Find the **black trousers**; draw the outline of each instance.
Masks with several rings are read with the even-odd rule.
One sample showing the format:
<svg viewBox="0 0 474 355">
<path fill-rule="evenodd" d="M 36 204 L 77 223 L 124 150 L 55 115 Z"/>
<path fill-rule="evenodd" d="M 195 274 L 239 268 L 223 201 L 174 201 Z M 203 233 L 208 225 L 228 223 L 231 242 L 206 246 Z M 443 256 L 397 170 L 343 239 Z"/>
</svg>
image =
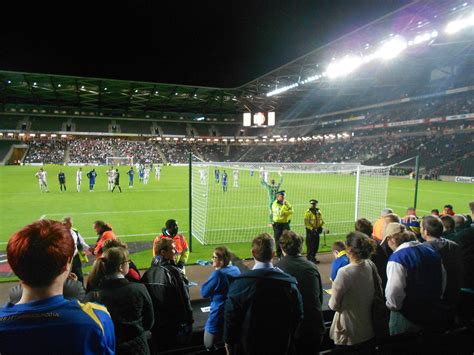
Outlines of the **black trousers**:
<svg viewBox="0 0 474 355">
<path fill-rule="evenodd" d="M 316 255 L 319 249 L 320 239 L 320 235 L 316 230 L 312 230 L 306 229 L 306 239 L 307 255 L 307 259 L 312 262 L 316 261 Z"/>
<path fill-rule="evenodd" d="M 78 254 L 76 254 L 73 258 L 72 264 L 71 271 L 72 272 L 77 275 L 78 279 L 79 282 L 83 283 L 83 282 L 82 263 Z"/>
<path fill-rule="evenodd" d="M 280 223 L 274 222 L 273 224 L 274 238 L 275 239 L 277 256 L 279 258 L 281 258 L 282 254 L 281 248 L 279 242 L 279 240 L 284 230 L 290 230 L 290 228 L 289 223 Z"/>
</svg>

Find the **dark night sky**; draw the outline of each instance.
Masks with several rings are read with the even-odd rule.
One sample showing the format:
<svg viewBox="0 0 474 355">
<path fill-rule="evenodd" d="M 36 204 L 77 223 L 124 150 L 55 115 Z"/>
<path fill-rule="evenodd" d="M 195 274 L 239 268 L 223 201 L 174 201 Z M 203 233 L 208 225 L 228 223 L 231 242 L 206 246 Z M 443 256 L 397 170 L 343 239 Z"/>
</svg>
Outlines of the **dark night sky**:
<svg viewBox="0 0 474 355">
<path fill-rule="evenodd" d="M 278 0 L 160 1 L 129 0 L 125 1 L 64 1 L 58 6 L 47 5 L 42 1 L 20 2 L 13 0 L 14 5 L 7 12 L 3 8 L 0 24 L 0 70 L 9 70 L 169 83 L 223 87 L 232 87 L 241 85 L 410 2 L 406 0 L 294 0 L 282 1 Z"/>
</svg>

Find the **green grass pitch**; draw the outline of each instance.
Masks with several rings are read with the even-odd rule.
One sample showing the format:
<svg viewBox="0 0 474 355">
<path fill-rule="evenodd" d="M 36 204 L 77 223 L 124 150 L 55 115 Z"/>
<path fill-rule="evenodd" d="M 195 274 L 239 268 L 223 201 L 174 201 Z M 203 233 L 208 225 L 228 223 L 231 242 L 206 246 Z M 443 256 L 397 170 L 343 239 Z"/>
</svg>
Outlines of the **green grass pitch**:
<svg viewBox="0 0 474 355">
<path fill-rule="evenodd" d="M 48 185 L 51 193 L 41 193 L 34 175 L 39 167 L 33 166 L 0 166 L 0 251 L 5 250 L 6 244 L 11 234 L 23 226 L 41 217 L 45 218 L 58 219 L 68 215 L 73 217 L 75 226 L 90 244 L 94 244 L 96 237 L 92 227 L 93 221 L 101 219 L 109 223 L 120 237 L 127 242 L 144 241 L 152 241 L 154 237 L 161 229 L 167 219 L 174 218 L 178 221 L 180 229 L 188 239 L 188 167 L 162 167 L 161 180 L 157 181 L 152 173 L 148 185 L 139 184 L 137 173 L 135 177 L 135 185 L 133 189 L 128 188 L 127 167 L 120 167 L 122 193 L 107 191 L 106 167 L 97 167 L 98 176 L 94 192 L 89 192 L 86 174 L 91 168 L 83 166 L 83 177 L 82 192 L 76 192 L 75 179 L 76 167 L 63 167 L 50 165 L 45 167 L 48 174 Z M 443 204 L 451 203 L 457 213 L 468 213 L 468 202 L 474 199 L 474 185 L 433 181 L 420 181 L 418 204 L 418 215 L 428 214 L 432 208 L 442 209 Z M 403 215 L 405 209 L 413 204 L 414 188 L 415 181 L 397 178 L 389 178 L 388 206 L 393 208 L 396 213 Z M 213 245 L 202 246 L 195 239 L 189 263 L 200 259 L 211 260 Z M 151 258 L 151 250 L 146 250 L 130 255 L 140 268 L 148 268 Z M 229 248 L 242 258 L 251 257 L 249 243 L 228 243 Z M 66 174 L 68 192 L 60 192 L 57 177 L 60 167 Z M 266 227 L 266 211 L 258 211 L 263 217 L 261 232 L 272 233 L 271 228 Z M 231 220 L 230 213 L 235 217 L 236 210 L 224 210 L 220 212 L 224 220 Z M 319 250 L 328 250 L 333 240 L 343 238 L 329 234 L 326 246 Z M 245 192 L 246 179 L 240 179 L 242 198 L 249 199 Z M 239 192 L 234 192 L 234 202 L 239 203 Z M 229 189 L 232 190 L 232 178 L 229 173 Z M 335 180 L 333 190 L 340 189 Z M 258 184 L 258 177 L 253 180 Z M 324 210 L 324 203 L 319 206 Z M 263 191 L 262 199 L 266 196 Z M 290 194 L 289 187 L 285 186 Z"/>
</svg>

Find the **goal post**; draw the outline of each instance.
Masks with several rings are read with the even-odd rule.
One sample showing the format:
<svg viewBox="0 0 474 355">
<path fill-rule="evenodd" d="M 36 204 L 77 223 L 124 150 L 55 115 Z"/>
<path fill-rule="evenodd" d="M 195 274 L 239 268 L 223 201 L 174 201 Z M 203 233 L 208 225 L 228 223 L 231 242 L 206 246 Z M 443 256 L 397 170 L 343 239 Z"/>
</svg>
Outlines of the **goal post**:
<svg viewBox="0 0 474 355">
<path fill-rule="evenodd" d="M 325 229 L 329 230 L 331 236 L 343 236 L 353 229 L 355 220 L 362 217 L 374 221 L 378 218 L 382 209 L 386 207 L 389 171 L 391 167 L 380 167 L 366 166 L 356 163 L 277 163 L 205 162 L 194 156 L 190 164 L 191 184 L 190 188 L 191 208 L 191 222 L 192 234 L 201 244 L 219 244 L 249 242 L 258 234 L 265 232 L 272 234 L 270 219 L 269 193 L 266 184 L 274 180 L 276 185 L 281 184 L 278 190 L 285 190 L 287 200 L 293 207 L 294 212 L 291 222 L 291 229 L 300 234 L 305 236 L 304 213 L 309 207 L 309 199 L 316 199 L 325 221 Z M 227 186 L 223 186 L 223 173 L 227 174 Z M 219 176 L 215 175 L 218 170 Z"/>
<path fill-rule="evenodd" d="M 129 156 L 125 157 L 106 157 L 106 165 L 109 166 L 125 166 L 123 165 L 132 166 L 133 164 L 133 158 L 132 156 L 128 157 Z"/>
</svg>

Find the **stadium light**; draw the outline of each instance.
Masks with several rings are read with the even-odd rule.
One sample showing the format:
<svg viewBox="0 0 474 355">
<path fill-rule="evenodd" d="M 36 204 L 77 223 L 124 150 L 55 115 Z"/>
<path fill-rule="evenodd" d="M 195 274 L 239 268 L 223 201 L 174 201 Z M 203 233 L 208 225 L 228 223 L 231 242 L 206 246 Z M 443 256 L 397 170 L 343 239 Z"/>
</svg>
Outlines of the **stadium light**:
<svg viewBox="0 0 474 355">
<path fill-rule="evenodd" d="M 45 136 L 46 138 L 46 134 L 42 133 L 44 134 L 40 134 L 40 137 L 44 138 Z"/>
<path fill-rule="evenodd" d="M 33 86 L 36 86 L 38 84 L 35 82 L 34 81 Z"/>
<path fill-rule="evenodd" d="M 361 57 L 350 55 L 348 55 L 340 60 L 335 61 L 331 62 L 327 68 L 326 72 L 328 77 L 332 79 L 346 75 L 354 71 L 363 63 Z"/>
<path fill-rule="evenodd" d="M 293 83 L 295 84 L 288 85 L 275 90 L 271 91 L 266 94 L 267 97 L 273 96 L 287 91 L 300 85 L 297 83 Z"/>
<path fill-rule="evenodd" d="M 61 138 L 67 138 L 67 135 L 63 134 L 62 133 Z"/>
<path fill-rule="evenodd" d="M 8 133 L 7 136 L 9 137 L 13 137 L 14 134 L 12 133 Z"/>
<path fill-rule="evenodd" d="M 466 28 L 474 25 L 474 14 L 463 19 L 456 20 L 449 22 L 445 29 L 446 34 L 454 34 Z"/>
<path fill-rule="evenodd" d="M 33 133 L 32 133 L 28 135 L 31 137 L 35 137 L 37 135 Z"/>
<path fill-rule="evenodd" d="M 55 138 L 58 136 L 55 134 L 51 134 L 51 138 Z"/>
<path fill-rule="evenodd" d="M 23 137 L 26 135 L 24 133 L 20 133 L 19 136 L 19 137 Z"/>
<path fill-rule="evenodd" d="M 58 84 L 57 87 L 60 88 L 61 86 L 61 84 Z"/>
<path fill-rule="evenodd" d="M 8 79 L 7 84 L 11 84 L 12 83 L 10 79 L 9 81 Z"/>
<path fill-rule="evenodd" d="M 385 60 L 389 60 L 394 58 L 406 49 L 408 45 L 406 40 L 400 36 L 396 36 L 391 39 L 383 44 L 380 49 L 376 52 L 377 56 Z"/>
</svg>

